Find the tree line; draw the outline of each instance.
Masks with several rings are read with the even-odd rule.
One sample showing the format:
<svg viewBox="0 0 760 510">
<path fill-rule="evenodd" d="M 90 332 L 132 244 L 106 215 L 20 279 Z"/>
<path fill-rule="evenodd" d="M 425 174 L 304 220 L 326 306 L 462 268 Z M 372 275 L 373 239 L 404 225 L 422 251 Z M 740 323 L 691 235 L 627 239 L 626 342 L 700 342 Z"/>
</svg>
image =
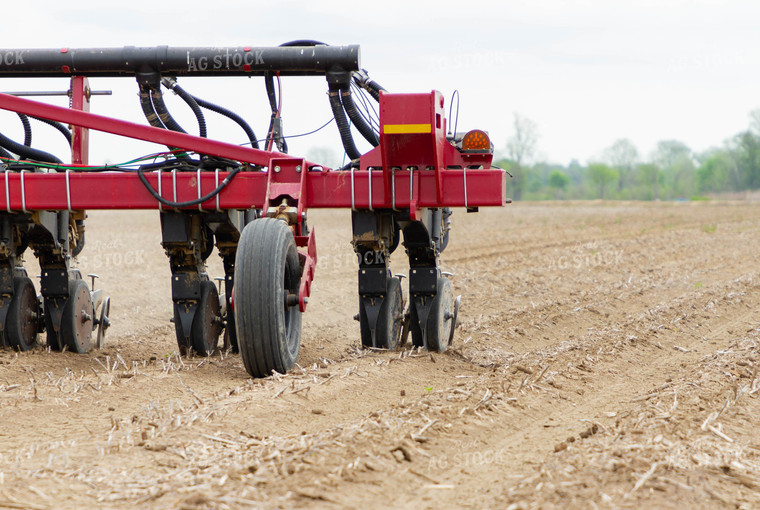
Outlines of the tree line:
<svg viewBox="0 0 760 510">
<path fill-rule="evenodd" d="M 749 127 L 724 142 L 722 146 L 697 153 L 678 140 L 665 140 L 658 142 L 654 151 L 646 157 L 642 156 L 635 145 L 629 139 L 619 139 L 604 150 L 598 159 L 584 164 L 574 160 L 566 166 L 533 161 L 538 137 L 537 127 L 530 119 L 516 114 L 514 118 L 514 135 L 507 141 L 507 156 L 495 161 L 493 165 L 506 169 L 513 177 L 507 182 L 507 193 L 513 200 L 580 199 L 666 200 L 702 198 L 706 196 L 760 189 L 760 109 L 751 112 Z"/>
</svg>

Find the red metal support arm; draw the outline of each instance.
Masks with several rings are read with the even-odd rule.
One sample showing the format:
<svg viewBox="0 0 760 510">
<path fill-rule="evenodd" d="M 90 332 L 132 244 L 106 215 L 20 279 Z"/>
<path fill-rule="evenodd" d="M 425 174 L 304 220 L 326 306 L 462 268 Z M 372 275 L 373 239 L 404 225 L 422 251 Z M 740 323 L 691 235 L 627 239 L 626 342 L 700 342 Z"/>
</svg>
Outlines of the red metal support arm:
<svg viewBox="0 0 760 510">
<path fill-rule="evenodd" d="M 265 166 L 273 156 L 289 158 L 287 154 L 266 151 L 213 140 L 183 133 L 143 125 L 78 110 L 61 107 L 0 93 L 0 109 L 7 110 L 57 121 L 72 125 L 145 141 L 179 148 L 204 154 Z"/>
</svg>

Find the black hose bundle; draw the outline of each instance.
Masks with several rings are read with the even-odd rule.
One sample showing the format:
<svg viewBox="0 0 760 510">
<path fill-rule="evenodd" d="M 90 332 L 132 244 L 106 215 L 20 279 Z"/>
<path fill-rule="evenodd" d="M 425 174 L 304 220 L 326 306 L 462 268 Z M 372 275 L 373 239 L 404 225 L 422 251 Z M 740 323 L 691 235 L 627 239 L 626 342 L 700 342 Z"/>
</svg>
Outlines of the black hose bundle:
<svg viewBox="0 0 760 510">
<path fill-rule="evenodd" d="M 43 162 L 59 164 L 63 164 L 63 162 L 55 156 L 47 152 L 40 150 L 31 147 L 32 139 L 32 131 L 28 115 L 17 113 L 22 123 L 24 130 L 24 143 L 20 144 L 0 133 L 0 156 L 8 158 L 12 157 L 11 152 L 18 155 L 20 158 Z M 31 117 L 54 126 L 59 123 L 45 119 L 39 119 L 36 117 Z M 69 134 L 69 144 L 70 142 L 70 131 Z M 65 129 L 62 125 L 61 128 Z"/>
<path fill-rule="evenodd" d="M 380 144 L 377 135 L 374 130 L 365 120 L 361 115 L 353 100 L 350 88 L 345 89 L 341 90 L 341 101 L 343 106 L 351 121 L 357 129 L 362 135 L 372 146 L 376 147 Z"/>
<path fill-rule="evenodd" d="M 288 149 L 287 143 L 282 135 L 282 122 L 280 109 L 277 103 L 277 99 L 274 86 L 274 77 L 270 72 L 265 77 L 265 82 L 266 90 L 272 113 L 268 130 L 267 147 L 271 147 L 270 141 L 274 142 L 280 152 L 287 153 Z"/>
<path fill-rule="evenodd" d="M 194 207 L 214 198 L 220 193 L 243 168 L 242 166 L 238 166 L 233 169 L 214 190 L 200 198 L 184 202 L 174 202 L 166 199 L 159 194 L 150 184 L 143 172 L 158 169 L 166 169 L 168 165 L 173 167 L 175 163 L 181 166 L 187 166 L 187 161 L 183 160 L 178 160 L 174 162 L 165 162 L 140 166 L 137 171 L 140 180 L 150 194 L 163 205 L 173 208 L 177 208 Z"/>
<path fill-rule="evenodd" d="M 151 96 L 151 86 L 144 84 L 140 84 L 140 90 L 139 94 L 140 104 L 146 119 L 150 125 L 157 128 L 166 129 L 166 127 L 159 118 L 152 101 Z"/>
<path fill-rule="evenodd" d="M 171 115 L 168 110 L 163 99 L 163 95 L 160 88 L 156 88 L 150 87 L 150 96 L 152 103 L 159 118 L 166 128 L 173 131 L 188 134 L 175 120 Z"/>
<path fill-rule="evenodd" d="M 328 94 L 330 103 L 335 120 L 338 127 L 342 143 L 347 154 L 352 161 L 360 158 L 361 154 L 357 149 L 351 133 L 350 128 L 343 105 L 340 98 L 341 91 L 338 89 L 334 90 L 330 90 Z"/>
<path fill-rule="evenodd" d="M 144 115 L 151 126 L 161 129 L 168 129 L 168 125 L 165 125 L 156 109 L 154 99 L 155 95 L 153 91 L 154 89 L 149 83 L 140 83 L 139 87 L 140 91 L 139 94 L 140 102 Z M 169 115 L 162 98 L 159 100 L 166 117 L 173 122 L 173 118 Z M 170 151 L 180 151 L 181 149 L 166 145 Z M 175 127 L 182 129 L 175 121 Z M 178 154 L 178 157 L 182 158 L 182 156 Z M 160 98 L 160 90 L 159 95 Z"/>
<path fill-rule="evenodd" d="M 379 91 L 385 91 L 385 89 L 376 82 L 370 78 L 366 70 L 362 69 L 361 71 L 357 71 L 351 74 L 355 83 L 362 88 L 368 91 L 375 100 L 379 102 Z"/>
<path fill-rule="evenodd" d="M 199 136 L 205 138 L 207 137 L 207 128 L 205 118 L 197 100 L 195 97 L 188 93 L 172 80 L 165 78 L 161 82 L 167 87 L 174 91 L 192 110 L 196 118 L 199 128 Z"/>
<path fill-rule="evenodd" d="M 236 122 L 245 132 L 253 148 L 259 148 L 259 143 L 254 132 L 248 123 L 240 116 L 228 109 L 202 99 L 187 92 L 172 79 L 165 78 L 161 81 L 166 87 L 171 89 L 179 95 L 193 111 L 198 121 L 200 136 L 207 137 L 205 118 L 200 108 L 204 108 L 222 115 Z"/>
<path fill-rule="evenodd" d="M 5 136 L 0 133 L 0 146 L 15 154 L 17 154 L 22 158 L 37 161 L 58 164 L 63 164 L 63 162 L 55 156 L 47 152 L 20 144 Z"/>
</svg>

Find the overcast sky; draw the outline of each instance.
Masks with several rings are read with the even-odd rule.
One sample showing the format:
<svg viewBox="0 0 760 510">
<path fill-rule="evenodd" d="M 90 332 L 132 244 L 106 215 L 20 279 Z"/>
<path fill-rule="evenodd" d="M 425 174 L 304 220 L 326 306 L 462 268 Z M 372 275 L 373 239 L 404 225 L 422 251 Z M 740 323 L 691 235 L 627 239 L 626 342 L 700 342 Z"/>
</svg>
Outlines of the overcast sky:
<svg viewBox="0 0 760 510">
<path fill-rule="evenodd" d="M 679 139 L 698 152 L 717 145 L 748 126 L 748 112 L 760 106 L 760 2 L 703 0 L 699 1 L 660 0 L 494 1 L 437 2 L 385 0 L 377 2 L 299 1 L 241 1 L 127 2 L 119 7 L 98 3 L 31 1 L 4 3 L 0 21 L 1 47 L 101 47 L 170 45 L 185 46 L 274 46 L 289 40 L 307 38 L 334 44 L 361 44 L 363 67 L 390 92 L 425 92 L 438 88 L 448 101 L 456 88 L 461 98 L 459 129 L 481 128 L 489 131 L 497 150 L 505 153 L 515 112 L 534 120 L 539 128 L 539 158 L 566 165 L 574 158 L 586 164 L 619 138 L 629 138 L 646 158 L 660 139 Z M 184 79 L 180 83 L 195 94 L 233 109 L 248 119 L 261 137 L 269 120 L 261 79 Z M 283 80 L 283 114 L 287 135 L 317 128 L 331 117 L 323 78 L 290 78 Z M 94 89 L 113 89 L 115 96 L 95 98 L 92 111 L 142 122 L 133 79 L 99 79 L 92 84 Z M 93 160 L 117 162 L 159 148 L 123 143 L 109 136 L 93 138 Z M 337 154 L 343 154 L 334 124 L 318 135 L 290 141 L 291 153 L 305 155 L 316 147 L 329 147 Z M 66 88 L 66 80 L 35 80 L 31 82 L 4 79 L 0 90 Z M 221 121 L 209 135 L 240 143 L 246 140 L 235 127 Z M 19 138 L 18 120 L 2 113 L 0 121 L 2 132 Z M 171 111 L 191 131 L 193 118 L 178 101 Z M 53 134 L 49 146 L 34 144 L 62 155 Z M 48 144 L 44 125 L 37 140 Z"/>
</svg>

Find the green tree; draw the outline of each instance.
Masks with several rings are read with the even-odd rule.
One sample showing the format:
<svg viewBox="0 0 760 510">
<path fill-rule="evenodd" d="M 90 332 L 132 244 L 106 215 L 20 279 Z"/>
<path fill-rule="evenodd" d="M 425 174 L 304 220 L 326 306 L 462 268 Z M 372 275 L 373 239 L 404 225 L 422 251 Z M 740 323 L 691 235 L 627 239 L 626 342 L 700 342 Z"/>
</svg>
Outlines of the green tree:
<svg viewBox="0 0 760 510">
<path fill-rule="evenodd" d="M 738 189 L 736 177 L 736 165 L 732 155 L 728 150 L 721 149 L 711 151 L 706 154 L 697 170 L 696 178 L 698 191 L 701 193 L 711 193 L 720 192 Z"/>
<path fill-rule="evenodd" d="M 538 137 L 536 124 L 528 118 L 515 113 L 513 126 L 514 130 L 513 136 L 508 139 L 507 144 L 508 155 L 513 164 L 511 170 L 513 177 L 512 181 L 513 197 L 516 200 L 520 200 L 525 189 L 526 179 L 524 166 L 533 156 L 537 142 Z"/>
<path fill-rule="evenodd" d="M 662 182 L 664 186 L 664 198 L 690 197 L 696 193 L 695 170 L 693 154 L 690 148 L 678 140 L 665 140 L 658 143 L 652 157 L 652 162 L 659 167 L 662 172 Z"/>
<path fill-rule="evenodd" d="M 646 200 L 658 200 L 660 197 L 660 182 L 662 174 L 657 165 L 650 163 L 638 164 L 635 170 L 636 178 L 640 192 L 636 198 Z"/>
<path fill-rule="evenodd" d="M 623 138 L 615 141 L 611 146 L 604 150 L 603 157 L 604 161 L 619 173 L 618 184 L 617 189 L 618 193 L 622 193 L 624 189 L 630 182 L 630 177 L 634 170 L 639 157 L 638 149 L 630 140 Z"/>
<path fill-rule="evenodd" d="M 559 170 L 555 170 L 550 173 L 548 180 L 548 185 L 554 192 L 554 198 L 557 199 L 561 198 L 567 187 L 571 179 L 563 172 Z"/>
<path fill-rule="evenodd" d="M 742 189 L 756 189 L 760 188 L 760 136 L 756 135 L 753 131 L 749 130 L 740 133 L 735 137 L 733 142 L 734 150 L 734 155 L 737 165 L 737 169 L 740 176 Z"/>
<path fill-rule="evenodd" d="M 598 190 L 598 198 L 604 199 L 608 197 L 607 191 L 619 178 L 619 173 L 614 169 L 603 163 L 593 163 L 588 165 L 588 176 L 594 188 Z"/>
</svg>

